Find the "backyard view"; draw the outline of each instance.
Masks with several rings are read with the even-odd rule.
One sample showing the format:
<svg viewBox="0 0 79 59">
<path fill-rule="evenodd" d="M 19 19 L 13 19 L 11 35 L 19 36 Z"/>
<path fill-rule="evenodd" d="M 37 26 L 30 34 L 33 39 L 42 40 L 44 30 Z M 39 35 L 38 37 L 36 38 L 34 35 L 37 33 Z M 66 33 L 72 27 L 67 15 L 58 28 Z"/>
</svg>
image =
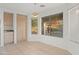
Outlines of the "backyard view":
<svg viewBox="0 0 79 59">
<path fill-rule="evenodd" d="M 63 37 L 63 13 L 58 13 L 60 14 L 50 15 L 52 16 L 47 16 L 42 18 L 42 34 L 47 35 L 59 37 Z"/>
</svg>

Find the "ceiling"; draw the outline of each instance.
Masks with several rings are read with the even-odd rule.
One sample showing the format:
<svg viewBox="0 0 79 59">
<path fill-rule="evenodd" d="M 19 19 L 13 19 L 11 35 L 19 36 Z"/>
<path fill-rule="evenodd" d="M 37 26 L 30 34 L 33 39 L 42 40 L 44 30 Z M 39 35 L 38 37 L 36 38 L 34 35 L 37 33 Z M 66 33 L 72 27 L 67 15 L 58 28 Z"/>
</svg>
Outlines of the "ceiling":
<svg viewBox="0 0 79 59">
<path fill-rule="evenodd" d="M 16 9 L 14 10 L 20 11 L 32 13 L 34 12 L 38 12 L 39 13 L 45 10 L 49 9 L 53 8 L 52 9 L 59 6 L 66 4 L 64 3 L 0 3 L 0 7 L 5 8 Z M 42 7 L 39 6 L 42 5 Z M 44 6 L 45 6 L 45 7 L 44 8 Z"/>
</svg>

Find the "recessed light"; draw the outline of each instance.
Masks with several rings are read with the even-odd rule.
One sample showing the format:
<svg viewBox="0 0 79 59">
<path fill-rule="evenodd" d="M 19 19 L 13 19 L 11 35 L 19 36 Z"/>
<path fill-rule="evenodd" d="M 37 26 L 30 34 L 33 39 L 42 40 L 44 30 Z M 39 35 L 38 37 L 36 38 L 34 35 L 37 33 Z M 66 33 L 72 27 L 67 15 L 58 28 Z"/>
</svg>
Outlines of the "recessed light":
<svg viewBox="0 0 79 59">
<path fill-rule="evenodd" d="M 40 5 L 40 7 L 45 7 L 45 5 Z"/>
<path fill-rule="evenodd" d="M 34 5 L 37 5 L 37 3 L 34 3 Z"/>
</svg>

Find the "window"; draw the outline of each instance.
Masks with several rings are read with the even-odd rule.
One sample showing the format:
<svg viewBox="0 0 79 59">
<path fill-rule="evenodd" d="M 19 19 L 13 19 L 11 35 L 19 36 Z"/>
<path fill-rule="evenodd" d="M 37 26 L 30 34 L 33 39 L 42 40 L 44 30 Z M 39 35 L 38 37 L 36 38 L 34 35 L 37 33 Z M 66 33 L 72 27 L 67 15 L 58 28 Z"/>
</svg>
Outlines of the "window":
<svg viewBox="0 0 79 59">
<path fill-rule="evenodd" d="M 42 34 L 45 35 L 53 36 L 58 37 L 63 37 L 63 13 L 58 13 L 60 14 L 49 15 L 51 16 L 42 17 Z"/>
<path fill-rule="evenodd" d="M 32 17 L 32 34 L 37 34 L 38 32 L 38 17 Z"/>
</svg>

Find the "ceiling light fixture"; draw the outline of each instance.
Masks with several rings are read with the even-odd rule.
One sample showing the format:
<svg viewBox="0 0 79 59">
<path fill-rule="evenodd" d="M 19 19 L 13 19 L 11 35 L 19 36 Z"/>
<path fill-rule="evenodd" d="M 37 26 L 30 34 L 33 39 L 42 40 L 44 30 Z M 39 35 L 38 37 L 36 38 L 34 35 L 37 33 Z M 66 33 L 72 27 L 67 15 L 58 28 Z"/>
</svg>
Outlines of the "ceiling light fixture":
<svg viewBox="0 0 79 59">
<path fill-rule="evenodd" d="M 32 15 L 33 17 L 37 17 L 38 15 L 38 13 L 37 12 L 33 12 Z"/>
<path fill-rule="evenodd" d="M 32 15 L 32 17 L 38 17 L 38 13 L 37 12 L 33 12 Z M 37 5 L 37 3 L 34 3 L 35 8 Z"/>
<path fill-rule="evenodd" d="M 34 11 L 36 8 L 37 7 L 44 7 L 46 6 L 42 4 L 40 5 L 36 3 L 33 4 L 35 8 Z M 34 17 L 38 17 L 38 13 L 37 12 L 33 12 L 32 15 Z"/>
<path fill-rule="evenodd" d="M 45 5 L 40 5 L 40 7 L 45 7 Z"/>
</svg>

